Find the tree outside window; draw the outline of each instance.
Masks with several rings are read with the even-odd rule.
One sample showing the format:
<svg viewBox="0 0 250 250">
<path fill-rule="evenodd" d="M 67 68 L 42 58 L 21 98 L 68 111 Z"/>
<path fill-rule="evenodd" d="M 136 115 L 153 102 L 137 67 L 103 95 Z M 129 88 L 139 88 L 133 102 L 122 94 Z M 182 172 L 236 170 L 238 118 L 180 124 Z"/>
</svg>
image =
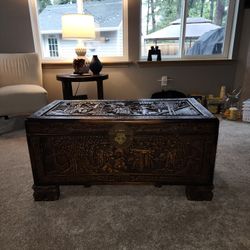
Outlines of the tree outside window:
<svg viewBox="0 0 250 250">
<path fill-rule="evenodd" d="M 133 40 L 133 43 L 140 43 L 140 56 L 139 60 L 146 60 L 148 52 L 151 46 L 158 46 L 161 51 L 162 56 L 162 60 L 203 59 L 228 59 L 232 58 L 232 48 L 234 41 L 234 33 L 238 11 L 239 0 L 83 0 L 83 12 L 94 16 L 96 27 L 96 31 L 97 37 L 95 41 L 90 41 L 85 44 L 88 52 L 87 56 L 90 57 L 94 54 L 98 54 L 102 59 L 112 61 L 120 61 L 129 59 L 127 56 L 129 43 L 127 31 L 132 32 L 141 33 L 140 40 Z M 43 59 L 70 60 L 75 56 L 74 49 L 76 46 L 77 41 L 62 40 L 61 19 L 62 15 L 69 13 L 77 13 L 78 5 L 81 0 L 38 0 L 35 8 L 31 0 L 30 3 L 33 6 L 32 13 L 36 8 L 38 29 L 34 33 L 34 40 L 40 34 L 40 48 Z M 133 15 L 127 15 L 126 5 L 132 5 L 133 1 L 140 1 L 141 5 L 141 10 L 139 9 L 139 5 L 135 5 L 135 10 L 139 16 L 141 12 L 141 23 L 139 24 L 127 19 L 133 19 Z M 50 56 L 48 48 L 48 36 L 56 36 L 58 40 L 58 56 Z M 126 27 L 132 24 L 132 27 Z M 39 44 L 38 40 L 35 45 Z"/>
<path fill-rule="evenodd" d="M 161 50 L 163 57 L 206 56 L 223 55 L 224 44 L 225 40 L 225 33 L 227 28 L 229 12 L 229 7 L 232 1 L 228 0 L 146 0 L 142 0 L 141 10 L 142 14 L 141 27 L 141 53 L 142 57 L 147 55 L 147 53 L 151 46 L 158 45 Z M 232 22 L 233 18 L 230 19 Z"/>
</svg>

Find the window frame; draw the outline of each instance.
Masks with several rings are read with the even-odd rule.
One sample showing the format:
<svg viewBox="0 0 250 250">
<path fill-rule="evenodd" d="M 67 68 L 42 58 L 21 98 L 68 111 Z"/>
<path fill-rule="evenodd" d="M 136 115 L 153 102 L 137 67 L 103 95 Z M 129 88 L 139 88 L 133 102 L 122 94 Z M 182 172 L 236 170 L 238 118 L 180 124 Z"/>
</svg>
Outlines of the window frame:
<svg viewBox="0 0 250 250">
<path fill-rule="evenodd" d="M 188 9 L 187 4 L 189 0 L 182 0 L 182 7 L 183 5 L 181 16 L 182 14 L 181 22 L 180 31 L 181 29 L 180 35 L 180 39 L 179 43 L 180 47 L 178 55 L 169 55 L 167 56 L 161 55 L 163 61 L 184 61 L 189 60 L 187 61 L 198 60 L 231 60 L 233 56 L 233 50 L 235 41 L 236 23 L 237 25 L 239 6 L 240 0 L 230 0 L 228 10 L 228 14 L 224 41 L 223 50 L 223 54 L 205 55 L 186 55 L 184 49 L 185 51 L 185 38 L 186 20 L 188 13 Z M 139 58 L 143 61 L 147 60 L 147 55 L 142 55 L 141 42 L 140 43 L 140 53 Z M 141 10 L 140 11 L 140 34 L 141 32 Z M 141 8 L 142 0 L 140 0 L 140 8 Z"/>
<path fill-rule="evenodd" d="M 110 65 L 110 63 L 121 64 L 134 62 L 143 63 L 147 62 L 147 57 L 141 55 L 141 0 L 123 0 L 123 47 L 124 55 L 121 57 L 101 57 L 102 62 Z M 230 4 L 228 14 L 228 22 L 225 36 L 224 49 L 223 54 L 215 55 L 196 56 L 186 55 L 182 52 L 182 57 L 162 57 L 162 62 L 170 62 L 201 61 L 229 61 L 233 59 L 233 56 L 236 39 L 236 28 L 238 20 L 241 1 L 240 0 L 230 1 Z M 32 27 L 35 50 L 41 57 L 42 63 L 55 64 L 72 63 L 72 58 L 64 59 L 54 58 L 50 59 L 42 57 L 41 38 L 38 25 L 37 4 L 36 0 L 28 0 Z M 183 23 L 180 25 L 185 25 L 185 18 L 183 18 Z M 180 39 L 183 39 L 184 34 L 182 32 Z M 183 11 L 187 12 L 187 8 L 183 9 Z M 181 1 L 187 2 L 187 0 L 183 0 Z"/>
<path fill-rule="evenodd" d="M 49 58 L 50 57 L 44 57 L 43 54 L 44 54 L 42 48 L 43 45 L 40 30 L 39 32 L 38 11 L 38 7 L 37 0 L 28 0 L 29 9 L 34 42 L 35 50 L 40 56 L 42 63 L 72 63 L 72 58 L 68 58 L 66 59 L 53 57 Z M 122 25 L 123 23 L 123 56 L 109 57 L 103 57 L 99 56 L 103 63 L 104 62 L 121 62 L 128 61 L 129 56 L 128 55 L 128 1 L 130 0 L 122 0 L 123 4 L 123 20 Z M 60 47 L 58 50 L 60 56 Z M 58 41 L 58 46 L 59 44 L 59 39 Z"/>
<path fill-rule="evenodd" d="M 60 49 L 59 49 L 60 47 L 59 36 L 54 34 L 52 35 L 48 35 L 46 38 L 46 42 L 45 46 L 48 47 L 48 51 L 50 55 L 50 57 L 55 58 L 56 58 L 55 56 L 51 56 L 51 53 L 57 53 L 59 57 L 60 53 Z M 50 49 L 50 46 L 54 47 L 54 49 Z"/>
</svg>

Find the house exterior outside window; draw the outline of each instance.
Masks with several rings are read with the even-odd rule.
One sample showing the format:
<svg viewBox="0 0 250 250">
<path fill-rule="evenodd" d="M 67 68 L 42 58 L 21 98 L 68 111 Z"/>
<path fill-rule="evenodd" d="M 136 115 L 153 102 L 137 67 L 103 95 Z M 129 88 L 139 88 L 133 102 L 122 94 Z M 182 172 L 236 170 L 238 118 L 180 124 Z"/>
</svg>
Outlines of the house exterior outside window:
<svg viewBox="0 0 250 250">
<path fill-rule="evenodd" d="M 147 60 L 148 50 L 153 46 L 158 46 L 161 51 L 162 56 L 162 60 L 201 60 L 232 59 L 235 31 L 238 16 L 239 0 L 130 0 L 83 0 L 83 12 L 94 16 L 96 27 L 96 39 L 92 41 L 86 41 L 87 53 L 88 58 L 96 54 L 104 61 L 129 61 L 128 47 L 141 48 L 137 60 Z M 33 38 L 40 37 L 39 49 L 43 59 L 62 60 L 71 60 L 75 56 L 74 49 L 78 41 L 62 40 L 61 17 L 65 14 L 72 13 L 76 13 L 79 6 L 79 0 L 45 0 L 29 0 L 34 29 L 38 28 Z M 56 35 L 57 39 L 58 53 L 54 52 L 48 53 L 46 50 L 45 37 Z M 138 34 L 138 39 L 128 40 L 129 33 Z M 133 8 L 133 13 L 137 13 L 138 19 L 128 13 L 130 8 Z M 131 49 L 129 55 L 135 60 L 134 54 L 131 56 Z M 34 23 L 35 18 L 37 26 Z M 46 5 L 42 5 L 45 1 Z"/>
<path fill-rule="evenodd" d="M 96 29 L 96 39 L 91 41 L 85 41 L 84 43 L 87 49 L 87 56 L 90 57 L 94 54 L 96 54 L 100 57 L 110 57 L 121 58 L 125 56 L 126 52 L 124 46 L 123 4 L 124 0 L 106 0 L 98 1 L 94 0 L 92 1 L 83 1 L 83 13 L 92 15 L 94 17 Z M 71 59 L 76 56 L 74 50 L 77 44 L 77 40 L 66 40 L 62 39 L 62 26 L 61 24 L 62 16 L 66 14 L 77 13 L 79 8 L 78 1 L 54 1 L 50 0 L 46 1 L 40 0 L 36 0 L 35 4 L 30 1 L 33 6 L 32 10 L 36 9 L 38 30 L 40 38 L 40 45 L 42 57 L 46 59 L 58 60 L 62 59 Z"/>
<path fill-rule="evenodd" d="M 58 45 L 58 41 L 57 37 L 48 37 L 48 44 L 49 56 L 52 57 L 59 57 Z"/>
</svg>

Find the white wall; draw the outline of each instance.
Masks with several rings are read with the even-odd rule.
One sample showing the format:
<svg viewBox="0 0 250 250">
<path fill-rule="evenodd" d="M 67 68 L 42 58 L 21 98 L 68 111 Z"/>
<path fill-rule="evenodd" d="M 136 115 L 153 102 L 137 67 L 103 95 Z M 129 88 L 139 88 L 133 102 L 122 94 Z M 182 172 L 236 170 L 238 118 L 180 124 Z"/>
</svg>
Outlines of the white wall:
<svg viewBox="0 0 250 250">
<path fill-rule="evenodd" d="M 242 88 L 241 100 L 243 101 L 250 98 L 250 34 L 249 30 L 250 18 L 250 9 L 246 9 L 244 12 L 243 24 L 240 38 L 240 42 L 238 58 L 236 73 L 235 79 L 235 83 L 234 87 L 237 88 L 243 87 Z"/>
<path fill-rule="evenodd" d="M 28 0 L 0 0 L 0 53 L 7 53 L 30 52 L 34 52 L 34 45 L 32 37 L 32 32 L 28 4 Z"/>
<path fill-rule="evenodd" d="M 122 55 L 122 34 L 121 30 L 116 31 L 100 32 L 102 40 L 96 41 L 85 41 L 84 43 L 87 48 L 88 46 L 87 55 L 91 56 L 96 54 L 100 56 L 113 56 Z M 68 40 L 62 39 L 62 35 L 60 34 L 43 34 L 42 37 L 43 44 L 40 46 L 43 46 L 44 56 L 50 58 L 50 54 L 48 42 L 48 38 L 52 37 L 57 39 L 58 43 L 58 47 L 59 57 L 68 59 L 69 58 L 74 58 L 76 55 L 74 49 L 77 45 L 77 40 Z M 106 37 L 107 41 L 104 40 Z"/>
</svg>

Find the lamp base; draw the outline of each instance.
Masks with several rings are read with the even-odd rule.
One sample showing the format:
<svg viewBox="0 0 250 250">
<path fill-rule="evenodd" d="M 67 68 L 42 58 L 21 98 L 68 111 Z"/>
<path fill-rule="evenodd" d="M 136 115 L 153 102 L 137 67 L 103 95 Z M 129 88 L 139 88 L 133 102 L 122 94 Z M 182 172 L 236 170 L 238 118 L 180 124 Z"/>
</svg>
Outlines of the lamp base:
<svg viewBox="0 0 250 250">
<path fill-rule="evenodd" d="M 74 59 L 73 62 L 74 74 L 77 74 L 81 75 L 85 73 L 88 73 L 89 71 L 89 65 L 87 61 L 87 60 L 80 58 L 82 59 L 76 58 L 78 59 Z"/>
</svg>

